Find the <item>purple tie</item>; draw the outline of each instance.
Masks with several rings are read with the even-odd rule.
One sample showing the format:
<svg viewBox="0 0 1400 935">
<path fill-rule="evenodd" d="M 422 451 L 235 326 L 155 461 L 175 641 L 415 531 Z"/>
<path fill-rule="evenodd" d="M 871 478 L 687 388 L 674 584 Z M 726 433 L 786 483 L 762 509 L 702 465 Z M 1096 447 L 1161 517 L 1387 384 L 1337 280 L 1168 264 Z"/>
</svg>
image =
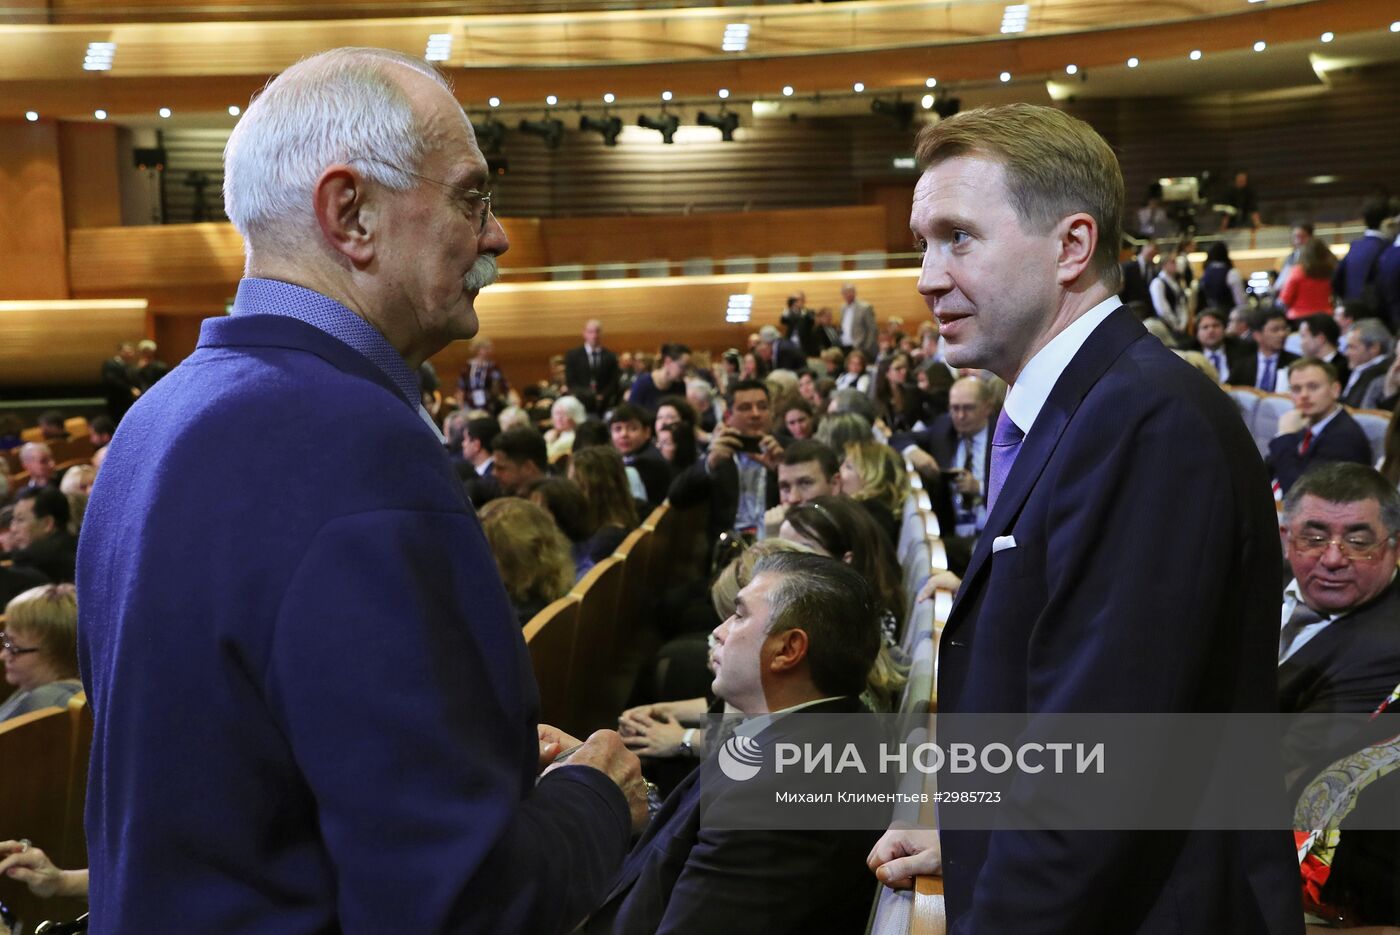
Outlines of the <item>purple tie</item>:
<svg viewBox="0 0 1400 935">
<path fill-rule="evenodd" d="M 1024 439 L 1024 434 L 1003 409 L 999 415 L 994 432 L 988 482 L 987 507 L 989 512 L 994 508 L 996 500 L 1013 465 Z"/>
</svg>

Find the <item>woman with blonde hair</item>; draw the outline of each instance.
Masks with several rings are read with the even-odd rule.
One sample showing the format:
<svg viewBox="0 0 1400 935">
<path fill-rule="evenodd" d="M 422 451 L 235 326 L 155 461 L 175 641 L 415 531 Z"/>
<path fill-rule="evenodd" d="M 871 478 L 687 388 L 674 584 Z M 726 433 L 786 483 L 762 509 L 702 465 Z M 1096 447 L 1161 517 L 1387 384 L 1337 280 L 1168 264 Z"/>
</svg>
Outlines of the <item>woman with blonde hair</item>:
<svg viewBox="0 0 1400 935">
<path fill-rule="evenodd" d="M 898 519 L 903 513 L 904 503 L 910 492 L 908 476 L 902 459 L 890 446 L 871 441 L 849 443 L 845 447 L 845 456 L 840 468 L 841 492 L 862 504 L 893 543 L 898 541 Z"/>
<path fill-rule="evenodd" d="M 489 501 L 479 513 L 482 525 L 518 620 L 522 627 L 537 613 L 553 601 L 566 595 L 575 582 L 575 569 L 569 542 L 546 510 L 533 502 L 515 497 L 504 497 Z"/>
<path fill-rule="evenodd" d="M 0 721 L 45 708 L 63 706 L 83 688 L 78 678 L 76 589 L 73 584 L 42 585 L 21 593 L 6 605 L 4 630 L 0 632 L 0 657 L 3 661 L 6 681 L 17 690 L 0 707 Z"/>
</svg>

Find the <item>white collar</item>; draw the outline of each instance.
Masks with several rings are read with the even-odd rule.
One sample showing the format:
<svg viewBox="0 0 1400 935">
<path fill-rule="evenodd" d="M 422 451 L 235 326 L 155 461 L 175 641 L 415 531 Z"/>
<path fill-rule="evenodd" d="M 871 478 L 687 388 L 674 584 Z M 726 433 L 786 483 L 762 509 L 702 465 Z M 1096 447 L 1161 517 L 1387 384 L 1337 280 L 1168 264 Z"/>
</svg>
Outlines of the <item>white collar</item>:
<svg viewBox="0 0 1400 935">
<path fill-rule="evenodd" d="M 1356 374 L 1361 372 L 1384 361 L 1386 355 L 1379 355 L 1363 363 L 1352 369 L 1352 374 Z"/>
<path fill-rule="evenodd" d="M 478 476 L 484 476 L 487 471 L 491 469 L 494 461 L 494 455 L 484 461 L 478 466 L 474 466 L 474 470 Z"/>
<path fill-rule="evenodd" d="M 1115 295 L 1094 306 L 1071 323 L 1057 335 L 1028 362 L 1007 394 L 1004 406 L 1008 416 L 1024 434 L 1028 434 L 1040 411 L 1061 375 L 1093 331 L 1122 303 Z"/>
<path fill-rule="evenodd" d="M 1383 235 L 1379 230 L 1367 228 L 1364 232 L 1363 236 L 1381 238 L 1383 239 Z"/>
<path fill-rule="evenodd" d="M 748 718 L 736 729 L 735 733 L 750 737 L 755 736 L 780 716 L 792 713 L 817 705 L 842 698 L 847 696 L 829 696 L 794 705 L 774 712 L 767 712 Z"/>
</svg>

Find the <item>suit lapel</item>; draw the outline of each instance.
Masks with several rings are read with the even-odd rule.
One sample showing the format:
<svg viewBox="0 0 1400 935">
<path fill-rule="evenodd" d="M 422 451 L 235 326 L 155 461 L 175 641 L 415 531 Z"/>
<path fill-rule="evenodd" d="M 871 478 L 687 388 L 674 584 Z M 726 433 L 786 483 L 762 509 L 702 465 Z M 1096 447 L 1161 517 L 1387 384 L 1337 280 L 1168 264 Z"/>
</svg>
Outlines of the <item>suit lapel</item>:
<svg viewBox="0 0 1400 935">
<path fill-rule="evenodd" d="M 625 861 L 622 869 L 608 896 L 601 905 L 606 905 L 630 889 L 646 866 L 658 839 L 669 839 L 690 825 L 691 819 L 699 809 L 701 792 L 699 782 L 702 769 L 698 766 L 678 784 L 651 822 Z"/>
<path fill-rule="evenodd" d="M 1145 328 L 1120 306 L 1096 328 L 1076 353 L 1055 384 L 1024 441 L 976 546 L 949 617 L 948 628 L 961 618 L 960 609 L 969 602 L 979 575 L 991 554 L 992 541 L 1005 533 L 1020 512 L 1078 407 L 1089 391 L 1113 362 L 1133 341 L 1146 335 Z"/>
</svg>

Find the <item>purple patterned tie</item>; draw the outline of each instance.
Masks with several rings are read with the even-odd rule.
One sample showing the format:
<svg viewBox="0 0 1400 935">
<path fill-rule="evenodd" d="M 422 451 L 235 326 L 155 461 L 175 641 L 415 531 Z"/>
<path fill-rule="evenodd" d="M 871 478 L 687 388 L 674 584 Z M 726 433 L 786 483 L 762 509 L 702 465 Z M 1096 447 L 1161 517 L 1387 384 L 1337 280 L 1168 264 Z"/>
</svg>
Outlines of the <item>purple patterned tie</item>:
<svg viewBox="0 0 1400 935">
<path fill-rule="evenodd" d="M 989 512 L 994 509 L 995 502 L 1013 465 L 1025 436 L 1003 408 L 999 415 L 994 432 L 988 482 L 987 508 Z"/>
</svg>

